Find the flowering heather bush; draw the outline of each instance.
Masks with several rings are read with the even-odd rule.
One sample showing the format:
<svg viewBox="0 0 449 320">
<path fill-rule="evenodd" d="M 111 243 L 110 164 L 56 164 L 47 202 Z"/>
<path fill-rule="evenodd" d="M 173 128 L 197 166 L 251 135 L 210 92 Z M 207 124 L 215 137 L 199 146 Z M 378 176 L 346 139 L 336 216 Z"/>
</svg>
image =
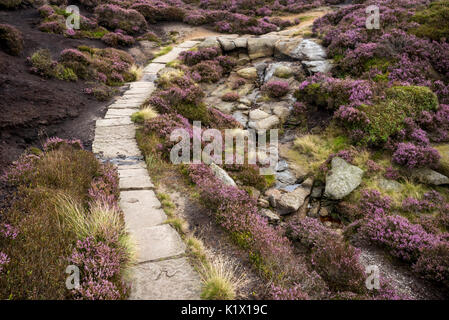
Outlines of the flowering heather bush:
<svg viewBox="0 0 449 320">
<path fill-rule="evenodd" d="M 22 52 L 23 48 L 23 38 L 21 32 L 16 28 L 10 25 L 6 24 L 0 24 L 0 49 L 8 54 L 17 56 Z"/>
<path fill-rule="evenodd" d="M 221 97 L 222 102 L 223 101 L 232 102 L 237 101 L 240 99 L 239 94 L 236 92 L 229 92 L 225 94 Z"/>
<path fill-rule="evenodd" d="M 410 197 L 403 200 L 402 205 L 402 210 L 410 212 L 418 212 L 431 211 L 441 207 L 444 202 L 444 199 L 437 191 L 433 190 L 424 194 L 422 199 L 420 200 Z"/>
<path fill-rule="evenodd" d="M 120 29 L 125 31 L 131 34 L 144 31 L 147 27 L 145 19 L 143 15 L 137 11 L 132 9 L 125 9 L 113 4 L 105 4 L 96 7 L 95 12 L 98 16 L 98 23 L 104 26 L 113 30 Z"/>
<path fill-rule="evenodd" d="M 101 299 L 114 300 L 126 295 L 126 286 L 118 288 L 110 279 L 116 278 L 115 281 L 121 283 L 120 275 L 121 267 L 121 263 L 125 262 L 124 254 L 115 248 L 110 247 L 107 243 L 96 242 L 93 238 L 89 237 L 82 241 L 78 240 L 76 246 L 69 260 L 69 264 L 74 264 L 80 268 L 80 288 L 74 290 L 73 294 L 75 298 L 82 299 L 97 300 Z"/>
<path fill-rule="evenodd" d="M 243 78 L 239 78 L 235 80 L 232 85 L 232 89 L 235 90 L 239 88 L 245 84 L 246 83 L 244 79 Z"/>
<path fill-rule="evenodd" d="M 409 169 L 419 168 L 424 167 L 437 167 L 440 157 L 440 156 L 437 150 L 431 147 L 423 147 L 415 145 L 412 143 L 399 143 L 396 150 L 393 154 L 392 161 L 397 164 L 405 167 Z"/>
<path fill-rule="evenodd" d="M 279 98 L 285 96 L 289 91 L 289 86 L 288 82 L 284 81 L 270 81 L 263 86 L 262 90 L 266 91 L 270 97 L 275 98 Z"/>
<path fill-rule="evenodd" d="M 192 66 L 206 60 L 212 60 L 218 56 L 219 54 L 218 49 L 214 48 L 201 48 L 201 49 L 194 51 L 183 51 L 179 56 L 180 59 L 187 65 Z"/>
<path fill-rule="evenodd" d="M 359 230 L 358 234 L 362 237 L 376 244 L 386 248 L 392 255 L 408 262 L 416 262 L 418 259 L 422 250 L 431 248 L 439 241 L 437 237 L 428 233 L 418 224 L 412 224 L 404 217 L 396 215 L 391 216 L 377 213 L 367 216 Z"/>
<path fill-rule="evenodd" d="M 43 151 L 48 152 L 52 150 L 56 150 L 61 147 L 61 146 L 66 145 L 70 146 L 75 149 L 80 149 L 80 150 L 84 149 L 82 143 L 79 139 L 64 139 L 57 137 L 54 137 L 47 139 L 45 143 L 43 145 Z"/>
<path fill-rule="evenodd" d="M 109 46 L 115 47 L 122 46 L 130 46 L 134 44 L 135 42 L 134 38 L 130 36 L 122 34 L 123 33 L 112 33 L 112 32 L 105 35 L 101 38 L 102 41 Z"/>
<path fill-rule="evenodd" d="M 272 284 L 270 292 L 273 300 L 309 300 L 309 296 L 301 290 L 301 285 L 295 285 L 289 288 L 283 288 L 283 287 Z"/>
<path fill-rule="evenodd" d="M 449 288 L 449 244 L 446 242 L 440 242 L 432 247 L 424 249 L 416 263 L 413 266 L 413 270 L 421 274 L 423 277 L 440 283 Z"/>
<path fill-rule="evenodd" d="M 359 252 L 356 248 L 342 242 L 337 234 L 323 225 L 319 220 L 313 218 L 305 217 L 293 222 L 288 225 L 287 232 L 290 238 L 300 242 L 311 250 L 311 263 L 314 268 L 326 281 L 331 289 L 337 291 L 346 291 L 348 290 L 358 292 L 362 291 L 362 285 L 365 277 L 363 269 L 359 262 Z"/>
<path fill-rule="evenodd" d="M 448 97 L 449 91 L 435 88 L 448 88 L 447 76 L 449 56 L 447 49 L 448 45 L 444 40 L 440 42 L 418 37 L 410 33 L 420 29 L 421 25 L 413 20 L 414 14 L 428 5 L 428 1 L 418 0 L 403 1 L 399 2 L 390 0 L 384 1 L 380 4 L 373 0 L 342 8 L 315 21 L 313 29 L 323 40 L 324 45 L 328 47 L 328 54 L 335 59 L 336 63 L 334 71 L 341 76 L 350 75 L 368 79 L 374 77 L 375 81 L 394 82 L 399 82 L 403 84 L 425 86 L 431 87 L 441 100 L 445 101 Z M 379 6 L 382 32 L 372 32 L 365 27 L 364 11 L 369 4 Z M 435 70 L 447 79 L 443 81 L 430 70 Z M 438 36 L 438 27 L 433 27 L 432 33 Z M 423 26 L 427 23 L 422 20 Z"/>
<path fill-rule="evenodd" d="M 200 75 L 200 82 L 212 83 L 216 82 L 222 78 L 223 73 L 223 69 L 217 61 L 211 60 L 207 60 L 198 63 L 191 68 L 192 72 L 195 72 Z"/>
<path fill-rule="evenodd" d="M 379 191 L 375 190 L 370 190 L 366 189 L 361 191 L 361 196 L 359 204 L 359 209 L 361 216 L 372 215 L 382 215 L 388 213 L 391 207 L 392 201 L 390 197 L 386 196 L 382 196 Z"/>
<path fill-rule="evenodd" d="M 370 123 L 370 121 L 367 116 L 366 113 L 360 110 L 353 107 L 344 106 L 340 106 L 338 110 L 334 114 L 334 116 L 337 120 L 341 121 L 343 125 L 351 129 L 355 129 L 357 128 L 364 127 Z"/>
<path fill-rule="evenodd" d="M 99 202 L 108 207 L 112 209 L 118 209 L 119 189 L 119 181 L 118 172 L 116 167 L 109 163 L 101 166 L 100 170 L 100 176 L 93 179 L 88 193 L 92 203 L 97 203 Z"/>
<path fill-rule="evenodd" d="M 371 100 L 373 95 L 373 85 L 370 81 L 332 78 L 322 74 L 317 74 L 309 78 L 301 83 L 298 89 L 295 93 L 295 97 L 300 101 L 306 102 L 319 107 L 331 109 L 336 109 L 343 105 L 347 105 L 351 107 L 355 107 L 362 104 L 371 104 Z"/>
</svg>

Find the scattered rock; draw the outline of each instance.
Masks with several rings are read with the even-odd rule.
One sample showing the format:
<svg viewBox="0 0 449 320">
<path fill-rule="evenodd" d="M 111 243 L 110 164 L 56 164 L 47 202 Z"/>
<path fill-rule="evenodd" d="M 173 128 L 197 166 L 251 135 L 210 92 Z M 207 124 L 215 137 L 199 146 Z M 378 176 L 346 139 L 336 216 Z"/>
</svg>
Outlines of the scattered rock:
<svg viewBox="0 0 449 320">
<path fill-rule="evenodd" d="M 402 187 L 402 185 L 398 182 L 394 180 L 391 180 L 382 178 L 382 179 L 379 180 L 378 185 L 379 187 L 385 191 L 394 191 L 398 192 L 401 191 Z"/>
<path fill-rule="evenodd" d="M 319 60 L 315 61 L 303 61 L 304 65 L 306 65 L 308 71 L 312 73 L 329 73 L 332 68 L 332 63 L 328 60 Z"/>
<path fill-rule="evenodd" d="M 250 122 L 248 126 L 251 128 L 258 130 L 268 130 L 277 126 L 280 122 L 279 118 L 275 115 L 273 115 L 261 120 L 260 120 L 256 122 Z"/>
<path fill-rule="evenodd" d="M 210 167 L 216 177 L 225 184 L 228 185 L 232 186 L 236 186 L 236 184 L 232 178 L 228 175 L 226 171 L 221 168 L 214 163 L 212 163 L 211 162 Z"/>
<path fill-rule="evenodd" d="M 310 181 L 308 181 L 302 185 L 292 192 L 283 194 L 280 198 L 277 204 L 277 208 L 280 214 L 283 215 L 295 212 L 303 205 L 306 198 L 311 192 L 311 185 Z"/>
<path fill-rule="evenodd" d="M 293 75 L 293 71 L 290 67 L 283 65 L 281 65 L 275 69 L 274 76 L 281 78 L 288 78 L 292 76 Z"/>
<path fill-rule="evenodd" d="M 315 185 L 312 190 L 311 195 L 312 198 L 321 198 L 323 191 L 323 186 L 319 185 Z"/>
<path fill-rule="evenodd" d="M 279 200 L 282 194 L 278 189 L 272 188 L 270 189 L 269 189 L 265 192 L 265 196 L 267 196 L 272 207 L 276 208 L 277 207 L 277 203 Z"/>
<path fill-rule="evenodd" d="M 286 171 L 284 170 L 288 169 L 288 163 L 284 160 L 280 160 L 276 165 L 276 171 L 279 172 Z"/>
<path fill-rule="evenodd" d="M 331 212 L 330 208 L 325 206 L 321 206 L 319 211 L 319 215 L 322 217 L 326 217 L 329 216 L 330 212 Z"/>
<path fill-rule="evenodd" d="M 258 201 L 258 205 L 263 208 L 268 208 L 269 206 L 270 205 L 268 200 L 261 198 L 259 198 Z"/>
<path fill-rule="evenodd" d="M 266 218 L 267 218 L 269 223 L 275 224 L 279 223 L 280 219 L 280 217 L 272 211 L 268 209 L 264 208 L 260 210 L 259 211 L 260 215 Z"/>
<path fill-rule="evenodd" d="M 339 157 L 333 157 L 331 164 L 331 170 L 326 177 L 325 196 L 329 198 L 338 200 L 343 198 L 348 195 L 356 188 L 360 185 L 362 178 L 363 174 L 363 170 L 357 167 L 350 164 L 343 159 Z"/>
<path fill-rule="evenodd" d="M 217 39 L 220 44 L 221 44 L 221 48 L 225 51 L 230 51 L 235 49 L 236 47 L 235 42 L 234 44 L 234 39 L 227 38 L 223 37 L 220 37 Z"/>
<path fill-rule="evenodd" d="M 296 177 L 292 172 L 288 171 L 283 171 L 276 174 L 277 186 L 278 188 L 287 186 L 295 184 L 297 179 Z"/>
<path fill-rule="evenodd" d="M 254 80 L 258 78 L 258 76 L 257 69 L 254 67 L 246 67 L 248 68 L 244 68 L 237 71 L 237 74 L 243 78 L 250 80 Z"/>
<path fill-rule="evenodd" d="M 313 201 L 310 205 L 310 207 L 307 213 L 307 217 L 308 216 L 312 218 L 318 218 L 319 216 L 320 205 L 319 201 Z"/>
<path fill-rule="evenodd" d="M 237 111 L 232 114 L 232 115 L 236 121 L 240 123 L 243 127 L 246 127 L 248 122 L 248 116 L 247 116 L 240 111 Z"/>
<path fill-rule="evenodd" d="M 255 109 L 250 111 L 249 116 L 250 120 L 256 121 L 259 120 L 264 119 L 270 116 L 270 114 L 266 113 L 266 112 L 259 109 Z"/>
<path fill-rule="evenodd" d="M 421 169 L 417 169 L 413 170 L 411 174 L 413 178 L 417 180 L 422 183 L 430 185 L 442 185 L 449 184 L 449 179 L 448 177 L 428 168 L 419 168 Z"/>
</svg>

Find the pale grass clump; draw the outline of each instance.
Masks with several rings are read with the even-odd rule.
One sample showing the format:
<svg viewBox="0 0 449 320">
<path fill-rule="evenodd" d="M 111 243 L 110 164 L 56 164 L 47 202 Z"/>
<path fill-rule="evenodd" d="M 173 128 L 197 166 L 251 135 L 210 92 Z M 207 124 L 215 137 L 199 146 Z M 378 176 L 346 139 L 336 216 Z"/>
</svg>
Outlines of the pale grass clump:
<svg viewBox="0 0 449 320">
<path fill-rule="evenodd" d="M 61 195 L 57 196 L 55 205 L 61 218 L 61 223 L 73 232 L 79 240 L 83 240 L 89 237 L 105 240 L 110 239 L 112 236 L 117 235 L 119 244 L 124 250 L 128 254 L 130 263 L 135 255 L 135 246 L 129 235 L 125 230 L 124 222 L 119 211 L 114 208 L 110 208 L 100 201 L 98 201 L 91 205 L 87 212 L 80 203 L 67 196 Z"/>
<path fill-rule="evenodd" d="M 240 266 L 236 265 L 231 261 L 220 255 L 214 255 L 210 254 L 211 260 L 209 263 L 203 263 L 200 269 L 200 274 L 203 284 L 203 289 L 201 295 L 201 299 L 212 300 L 232 300 L 236 298 L 236 291 L 247 283 L 246 274 L 242 272 Z"/>
<path fill-rule="evenodd" d="M 288 150 L 286 156 L 292 161 L 297 163 L 302 167 L 306 169 L 310 172 L 317 172 L 319 168 L 328 158 L 331 154 L 344 149 L 348 146 L 347 142 L 340 136 L 333 137 L 324 135 L 307 134 L 297 138 L 294 142 L 294 146 L 292 149 Z"/>
<path fill-rule="evenodd" d="M 142 78 L 143 74 L 143 68 L 140 66 L 136 66 L 138 65 L 133 64 L 130 68 L 129 72 L 135 76 L 136 81 L 140 80 Z"/>
<path fill-rule="evenodd" d="M 164 89 L 167 89 L 173 86 L 172 81 L 175 79 L 180 78 L 184 76 L 184 72 L 182 70 L 177 69 L 173 70 L 172 70 L 162 73 L 159 77 L 157 81 L 158 86 Z"/>
<path fill-rule="evenodd" d="M 152 107 L 148 106 L 140 110 L 131 115 L 131 120 L 138 123 L 142 123 L 147 120 L 157 117 L 159 115 Z"/>
</svg>

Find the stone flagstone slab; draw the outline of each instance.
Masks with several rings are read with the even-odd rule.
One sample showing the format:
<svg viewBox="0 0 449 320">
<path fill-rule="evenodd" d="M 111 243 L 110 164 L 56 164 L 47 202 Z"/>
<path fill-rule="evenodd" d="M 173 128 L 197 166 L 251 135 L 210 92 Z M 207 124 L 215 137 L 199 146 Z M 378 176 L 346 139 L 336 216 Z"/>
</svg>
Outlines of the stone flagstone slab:
<svg viewBox="0 0 449 320">
<path fill-rule="evenodd" d="M 94 153 L 98 154 L 102 157 L 107 159 L 132 157 L 143 158 L 135 140 L 136 139 L 125 139 L 121 140 L 117 140 L 112 143 L 109 141 L 94 141 L 92 147 Z"/>
<path fill-rule="evenodd" d="M 136 109 L 124 108 L 126 109 L 110 109 L 106 112 L 105 117 L 105 119 L 115 118 L 124 117 L 128 116 L 129 117 L 134 113 L 136 112 Z"/>
<path fill-rule="evenodd" d="M 161 69 L 165 68 L 165 64 L 163 63 L 153 63 L 155 62 L 151 63 L 145 67 L 143 72 L 147 74 L 157 74 Z"/>
<path fill-rule="evenodd" d="M 185 253 L 185 245 L 177 232 L 172 227 L 166 224 L 150 227 L 143 227 L 138 229 L 130 230 L 131 235 L 137 245 L 137 261 L 140 263 L 144 262 L 170 258 L 171 257 L 177 257 Z"/>
<path fill-rule="evenodd" d="M 120 206 L 124 213 L 126 225 L 130 232 L 134 232 L 142 228 L 152 227 L 164 223 L 167 218 L 161 207 L 160 203 L 155 194 L 152 190 L 142 190 L 138 191 L 122 191 L 120 194 Z"/>
<path fill-rule="evenodd" d="M 130 125 L 119 126 L 109 127 L 95 127 L 95 136 L 94 143 L 98 142 L 113 141 L 127 139 L 135 139 L 135 128 L 134 123 Z"/>
<path fill-rule="evenodd" d="M 147 299 L 152 300 L 198 300 L 201 293 L 200 279 L 198 275 L 193 269 L 186 258 L 180 258 L 163 261 L 141 264 L 133 268 L 133 277 L 132 275 L 133 285 L 130 294 L 130 299 L 133 300 Z"/>
<path fill-rule="evenodd" d="M 105 119 L 101 119 L 96 121 L 96 126 L 99 127 L 121 126 L 125 125 L 132 124 L 130 117 L 119 117 L 121 118 Z"/>
<path fill-rule="evenodd" d="M 120 190 L 139 190 L 150 189 L 155 188 L 151 181 L 146 169 L 128 169 L 126 170 L 119 170 L 119 175 L 120 179 L 119 182 L 119 186 Z"/>
</svg>

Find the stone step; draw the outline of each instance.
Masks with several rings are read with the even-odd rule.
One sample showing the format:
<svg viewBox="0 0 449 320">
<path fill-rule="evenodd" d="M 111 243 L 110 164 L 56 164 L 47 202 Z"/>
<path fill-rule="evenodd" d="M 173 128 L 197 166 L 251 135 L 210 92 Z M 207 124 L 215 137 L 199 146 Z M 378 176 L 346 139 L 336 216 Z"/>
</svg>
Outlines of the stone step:
<svg viewBox="0 0 449 320">
<path fill-rule="evenodd" d="M 189 263 L 185 257 L 177 259 L 172 259 L 163 261 L 146 263 L 135 266 L 132 270 L 132 276 L 133 286 L 132 286 L 129 299 L 134 300 L 199 300 L 201 292 L 200 278 Z"/>
<path fill-rule="evenodd" d="M 200 43 L 200 41 L 198 41 L 188 40 L 190 41 L 186 41 L 181 44 L 180 44 L 177 46 L 178 48 L 189 49 L 194 47 Z"/>
<path fill-rule="evenodd" d="M 122 140 L 108 141 L 94 141 L 92 147 L 94 153 L 97 154 L 104 159 L 110 159 L 121 158 L 134 157 L 137 159 L 143 159 L 143 158 L 135 140 L 136 139 L 120 139 Z"/>
<path fill-rule="evenodd" d="M 110 109 L 106 112 L 105 117 L 105 119 L 117 118 L 124 117 L 129 117 L 137 111 L 137 110 L 133 108 L 134 109 L 128 108 L 124 108 L 126 109 Z"/>
<path fill-rule="evenodd" d="M 122 117 L 110 119 L 101 119 L 96 121 L 96 127 L 105 127 L 120 126 L 132 124 L 132 122 L 129 116 L 127 117 Z"/>
<path fill-rule="evenodd" d="M 130 232 L 133 239 L 136 242 L 138 250 L 137 255 L 137 263 L 148 262 L 170 258 L 178 257 L 184 254 L 186 247 L 179 235 L 171 226 L 167 224 L 150 227 L 130 228 Z"/>
<path fill-rule="evenodd" d="M 119 186 L 120 190 L 146 190 L 154 188 L 154 186 L 151 181 L 147 170 L 144 168 L 138 168 L 136 169 L 123 169 L 125 170 L 120 169 L 118 170 L 120 179 L 119 182 Z"/>
<path fill-rule="evenodd" d="M 138 191 L 122 191 L 120 194 L 120 206 L 124 213 L 126 225 L 130 232 L 135 232 L 138 230 L 159 225 L 165 222 L 167 218 L 164 212 L 161 208 L 161 205 L 153 190 L 140 190 Z"/>
<path fill-rule="evenodd" d="M 114 141 L 126 139 L 135 139 L 135 133 L 136 129 L 134 124 L 130 124 L 128 125 L 109 127 L 101 126 L 95 128 L 95 137 L 94 142 L 100 142 L 102 143 L 108 141 Z"/>
</svg>

